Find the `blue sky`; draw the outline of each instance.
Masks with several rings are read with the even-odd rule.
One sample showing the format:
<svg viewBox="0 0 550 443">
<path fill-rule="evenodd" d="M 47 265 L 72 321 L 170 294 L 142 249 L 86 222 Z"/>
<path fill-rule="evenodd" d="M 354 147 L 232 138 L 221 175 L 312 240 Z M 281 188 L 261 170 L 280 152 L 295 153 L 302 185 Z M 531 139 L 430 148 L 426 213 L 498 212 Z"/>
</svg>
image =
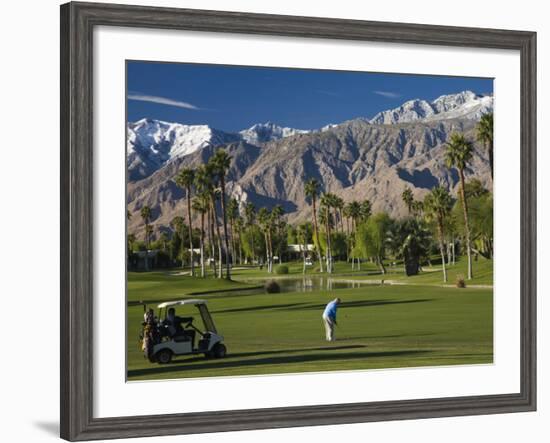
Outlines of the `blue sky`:
<svg viewBox="0 0 550 443">
<path fill-rule="evenodd" d="M 127 121 L 135 121 L 144 117 L 187 124 L 206 124 L 225 131 L 236 131 L 247 128 L 256 123 L 270 121 L 283 126 L 305 129 L 316 129 L 330 123 L 337 123 L 357 117 L 371 117 L 380 111 L 396 107 L 409 99 L 418 98 L 432 100 L 441 95 L 471 90 L 477 93 L 493 93 L 493 79 L 335 71 L 246 67 L 236 66 L 128 61 L 127 66 Z"/>
</svg>

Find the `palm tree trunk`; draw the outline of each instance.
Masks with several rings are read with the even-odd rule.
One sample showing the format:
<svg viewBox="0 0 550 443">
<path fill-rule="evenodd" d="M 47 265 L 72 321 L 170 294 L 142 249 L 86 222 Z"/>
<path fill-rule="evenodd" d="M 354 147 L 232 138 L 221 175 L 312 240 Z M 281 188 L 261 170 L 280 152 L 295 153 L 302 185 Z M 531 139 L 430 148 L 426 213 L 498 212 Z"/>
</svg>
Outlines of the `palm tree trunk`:
<svg viewBox="0 0 550 443">
<path fill-rule="evenodd" d="M 218 220 L 217 212 L 215 206 L 215 202 L 213 202 L 213 215 L 216 233 L 216 240 L 218 252 L 218 278 L 223 278 L 223 259 L 222 244 L 220 228 Z"/>
<path fill-rule="evenodd" d="M 148 236 L 149 238 L 148 229 L 148 224 L 146 224 L 145 227 L 145 267 L 145 271 L 148 271 L 149 270 L 148 261 L 148 255 L 149 243 Z"/>
<path fill-rule="evenodd" d="M 323 272 L 322 257 L 320 246 L 319 236 L 318 223 L 317 225 L 316 203 L 316 199 L 314 195 L 312 198 L 313 221 L 313 223 L 315 236 L 316 246 L 318 257 L 319 264 L 321 273 Z"/>
<path fill-rule="evenodd" d="M 439 220 L 438 225 L 439 245 L 442 262 L 443 280 L 444 283 L 447 283 L 447 275 L 445 261 L 444 245 L 443 236 L 443 229 L 442 222 L 443 221 Z"/>
<path fill-rule="evenodd" d="M 471 255 L 470 232 L 469 223 L 468 210 L 466 198 L 465 193 L 465 181 L 464 172 L 461 168 L 459 171 L 460 175 L 460 179 L 461 185 L 460 191 L 462 199 L 462 203 L 464 218 L 465 237 L 467 254 L 468 264 L 468 280 L 471 280 L 473 278 L 472 259 Z"/>
<path fill-rule="evenodd" d="M 203 279 L 206 275 L 205 263 L 205 259 L 204 254 L 205 254 L 204 239 L 204 212 L 201 211 L 201 223 L 200 242 L 201 264 L 201 276 Z"/>
<path fill-rule="evenodd" d="M 327 271 L 328 273 L 332 273 L 332 260 L 331 239 L 330 217 L 330 212 L 327 207 L 326 216 L 326 224 L 327 246 Z"/>
<path fill-rule="evenodd" d="M 250 226 L 251 234 L 251 240 L 252 258 L 251 256 L 252 263 L 254 266 L 255 256 L 255 249 L 254 234 L 253 225 Z"/>
<path fill-rule="evenodd" d="M 209 258 L 212 259 L 214 258 L 214 234 L 212 218 L 212 213 L 209 203 L 208 205 L 207 218 L 208 226 L 207 233 L 208 237 L 209 253 Z"/>
<path fill-rule="evenodd" d="M 273 239 L 271 235 L 271 228 L 268 228 L 267 232 L 267 236 L 269 240 L 269 272 L 273 272 Z"/>
<path fill-rule="evenodd" d="M 386 273 L 386 269 L 383 263 L 383 260 L 381 256 L 377 255 L 376 257 L 376 261 L 379 267 L 382 274 L 385 275 Z"/>
<path fill-rule="evenodd" d="M 266 266 L 268 273 L 270 272 L 269 265 L 269 244 L 267 230 L 264 230 L 264 236 L 265 248 Z"/>
<path fill-rule="evenodd" d="M 302 254 L 303 262 L 303 274 L 307 273 L 306 272 L 306 255 L 307 243 L 305 234 L 304 233 L 303 242 Z"/>
<path fill-rule="evenodd" d="M 239 263 L 241 266 L 243 262 L 242 251 L 242 245 L 241 236 L 242 234 L 240 229 L 238 229 L 238 237 L 239 255 Z"/>
<path fill-rule="evenodd" d="M 189 237 L 190 253 L 191 276 L 195 277 L 194 260 L 194 251 L 192 235 L 193 235 L 192 228 L 191 205 L 191 188 L 187 186 L 187 204 L 188 226 Z"/>
<path fill-rule="evenodd" d="M 236 254 L 235 239 L 235 235 L 233 223 L 233 219 L 231 216 L 230 221 L 230 227 L 231 247 L 231 264 L 234 266 L 236 263 Z"/>
<path fill-rule="evenodd" d="M 227 280 L 231 280 L 231 273 L 229 257 L 230 253 L 229 246 L 229 242 L 227 224 L 226 202 L 225 189 L 225 178 L 223 173 L 220 178 L 221 190 L 221 201 L 222 215 L 224 238 L 224 244 L 226 256 L 226 276 L 225 276 Z"/>
</svg>

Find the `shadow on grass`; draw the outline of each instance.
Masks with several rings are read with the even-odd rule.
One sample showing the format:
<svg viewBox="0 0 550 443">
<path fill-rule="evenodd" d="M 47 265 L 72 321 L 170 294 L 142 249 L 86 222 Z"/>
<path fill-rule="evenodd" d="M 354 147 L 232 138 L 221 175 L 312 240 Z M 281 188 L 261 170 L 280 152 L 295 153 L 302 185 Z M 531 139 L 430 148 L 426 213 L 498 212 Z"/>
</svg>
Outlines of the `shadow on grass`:
<svg viewBox="0 0 550 443">
<path fill-rule="evenodd" d="M 326 362 L 340 360 L 354 360 L 371 358 L 416 356 L 431 353 L 431 350 L 395 350 L 397 351 L 365 352 L 340 352 L 328 354 L 323 353 L 300 355 L 290 355 L 278 357 L 267 357 L 236 361 L 231 360 L 232 355 L 228 354 L 227 360 L 213 360 L 191 365 L 180 362 L 175 362 L 171 364 L 162 366 L 156 366 L 149 368 L 137 369 L 128 371 L 128 377 L 152 376 L 187 370 L 216 369 L 222 370 L 228 368 L 247 367 L 254 366 L 305 363 L 320 362 Z M 324 350 L 337 349 L 335 348 L 321 348 Z M 191 359 L 186 361 L 191 364 Z M 251 355 L 258 355 L 256 352 Z"/>
<path fill-rule="evenodd" d="M 256 311 L 275 310 L 319 310 L 321 313 L 327 304 L 314 304 L 300 302 L 302 303 L 292 303 L 252 306 L 211 311 L 213 313 L 231 313 Z M 433 299 L 394 300 L 380 299 L 375 300 L 365 300 L 346 302 L 341 303 L 340 308 L 342 309 L 346 308 L 391 305 L 428 302 Z"/>
</svg>

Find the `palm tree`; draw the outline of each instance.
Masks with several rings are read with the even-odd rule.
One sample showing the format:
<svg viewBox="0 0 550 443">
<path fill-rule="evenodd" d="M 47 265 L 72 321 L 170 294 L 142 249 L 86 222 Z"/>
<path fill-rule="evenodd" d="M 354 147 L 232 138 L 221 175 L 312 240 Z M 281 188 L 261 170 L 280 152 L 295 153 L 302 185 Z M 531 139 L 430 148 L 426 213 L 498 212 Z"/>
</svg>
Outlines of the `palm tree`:
<svg viewBox="0 0 550 443">
<path fill-rule="evenodd" d="M 370 201 L 368 200 L 364 200 L 360 205 L 360 216 L 362 220 L 363 221 L 367 221 L 368 219 L 372 214 L 372 206 Z"/>
<path fill-rule="evenodd" d="M 254 263 L 255 259 L 255 253 L 254 234 L 253 230 L 256 217 L 256 209 L 253 203 L 248 202 L 245 208 L 246 223 L 247 227 L 252 231 L 250 236 L 251 240 L 252 264 Z"/>
<path fill-rule="evenodd" d="M 409 214 L 412 213 L 412 208 L 414 200 L 414 197 L 411 189 L 407 186 L 406 186 L 402 194 L 402 199 L 403 201 L 406 205 L 408 209 Z"/>
<path fill-rule="evenodd" d="M 468 278 L 470 281 L 473 277 L 471 254 L 471 249 L 470 232 L 468 216 L 468 207 L 465 192 L 465 180 L 464 171 L 473 156 L 473 144 L 464 137 L 464 135 L 457 133 L 452 133 L 450 139 L 447 145 L 447 149 L 445 155 L 447 166 L 450 168 L 454 167 L 458 170 L 460 179 L 460 193 L 463 210 L 466 247 L 468 262 Z"/>
<path fill-rule="evenodd" d="M 243 263 L 241 238 L 242 232 L 244 228 L 245 222 L 244 224 L 244 219 L 239 215 L 235 220 L 234 225 L 235 223 L 235 229 L 238 235 L 238 243 L 237 241 L 239 252 L 239 264 Z"/>
<path fill-rule="evenodd" d="M 148 258 L 149 240 L 151 232 L 150 224 L 151 214 L 151 210 L 149 206 L 142 206 L 140 213 L 142 218 L 145 226 L 145 270 L 147 271 L 149 270 L 148 263 Z"/>
<path fill-rule="evenodd" d="M 191 194 L 193 185 L 195 178 L 195 171 L 190 168 L 183 168 L 179 173 L 175 181 L 178 186 L 186 190 L 187 208 L 188 228 L 189 242 L 190 256 L 191 276 L 195 276 L 194 261 L 193 231 L 192 226 L 191 199 Z"/>
<path fill-rule="evenodd" d="M 320 247 L 319 235 L 319 231 L 317 223 L 317 216 L 316 205 L 317 197 L 319 192 L 320 184 L 316 179 L 312 178 L 306 182 L 305 187 L 305 193 L 306 197 L 310 198 L 312 203 L 312 215 L 314 231 L 318 260 L 319 260 L 320 272 L 323 272 L 322 257 Z"/>
<path fill-rule="evenodd" d="M 183 243 L 185 225 L 184 218 L 180 216 L 176 216 L 171 220 L 170 224 L 174 231 L 178 233 L 179 236 L 181 236 L 180 248 L 180 252 L 182 259 L 182 267 L 185 267 L 183 266 L 184 260 L 183 262 L 184 250 L 184 241 Z"/>
<path fill-rule="evenodd" d="M 267 268 L 268 272 L 272 273 L 272 248 L 270 236 L 271 230 L 272 216 L 266 208 L 262 207 L 258 212 L 258 221 L 264 233 L 266 260 Z"/>
<path fill-rule="evenodd" d="M 311 236 L 311 225 L 307 223 L 303 223 L 297 226 L 297 237 L 298 241 L 301 245 L 303 262 L 303 274 L 307 273 L 306 272 L 306 258 L 307 248 L 308 242 Z"/>
<path fill-rule="evenodd" d="M 356 201 L 352 201 L 347 205 L 348 212 L 352 222 L 351 230 L 353 231 L 351 236 L 353 240 L 353 244 L 350 245 L 350 249 L 355 248 L 355 238 L 357 230 L 357 222 L 361 217 L 361 204 Z M 356 258 L 352 257 L 352 270 L 356 269 L 355 268 L 355 259 Z M 359 265 L 359 258 L 357 258 Z"/>
<path fill-rule="evenodd" d="M 419 218 L 422 216 L 423 212 L 423 202 L 421 201 L 415 200 L 414 202 L 413 200 L 411 207 L 413 216 L 418 219 Z"/>
<path fill-rule="evenodd" d="M 203 193 L 193 198 L 192 205 L 193 211 L 200 214 L 200 250 L 201 276 L 203 279 L 206 275 L 205 256 L 204 236 L 205 237 L 204 229 L 205 219 L 205 215 L 208 211 L 207 202 L 207 198 Z"/>
<path fill-rule="evenodd" d="M 342 234 L 344 230 L 343 225 L 343 214 L 342 212 L 345 205 L 343 200 L 342 198 L 335 195 L 333 197 L 333 202 L 335 211 L 338 213 L 338 217 L 340 226 L 340 231 Z"/>
<path fill-rule="evenodd" d="M 333 267 L 332 259 L 331 240 L 331 210 L 335 202 L 334 195 L 329 193 L 322 194 L 320 205 L 324 208 L 324 216 L 326 239 L 326 265 L 328 273 L 332 273 Z"/>
<path fill-rule="evenodd" d="M 230 259 L 229 238 L 228 234 L 227 221 L 226 194 L 225 189 L 226 175 L 231 163 L 231 158 L 224 149 L 218 149 L 211 160 L 213 164 L 213 170 L 217 175 L 219 180 L 221 193 L 220 192 L 224 238 L 224 244 L 226 255 L 226 279 L 230 280 L 231 278 Z"/>
<path fill-rule="evenodd" d="M 166 252 L 167 248 L 167 243 L 169 239 L 167 233 L 163 231 L 160 235 L 159 238 L 160 241 L 162 245 L 163 252 Z"/>
<path fill-rule="evenodd" d="M 218 278 L 222 278 L 222 260 L 221 239 L 216 208 L 217 191 L 216 184 L 216 176 L 211 163 L 209 163 L 198 168 L 196 172 L 196 184 L 198 189 L 208 197 L 209 229 L 209 234 L 211 245 L 211 257 L 214 261 L 213 264 Z M 214 242 L 216 242 L 218 251 L 218 268 L 216 268 L 216 263 L 214 251 Z"/>
<path fill-rule="evenodd" d="M 283 232 L 285 224 L 282 218 L 284 214 L 284 210 L 281 205 L 277 204 L 272 210 L 271 214 L 273 226 L 277 229 L 277 252 L 279 259 L 279 264 L 283 263 L 282 262 L 282 254 Z"/>
<path fill-rule="evenodd" d="M 477 136 L 477 140 L 482 143 L 483 143 L 488 154 L 490 166 L 491 178 L 493 180 L 493 113 L 487 113 L 482 116 L 479 122 L 476 126 Z"/>
<path fill-rule="evenodd" d="M 239 215 L 239 204 L 236 198 L 231 198 L 228 204 L 227 210 L 227 214 L 229 221 L 229 226 L 231 241 L 231 252 L 232 264 L 235 264 L 237 255 L 236 252 L 235 231 L 234 228 L 235 221 Z"/>
<path fill-rule="evenodd" d="M 437 228 L 443 275 L 443 282 L 447 283 L 447 276 L 445 260 L 445 240 L 444 227 L 450 212 L 452 204 L 452 200 L 450 194 L 445 188 L 439 186 L 432 189 L 430 194 L 428 194 L 424 201 L 424 206 L 428 219 L 435 222 Z"/>
</svg>

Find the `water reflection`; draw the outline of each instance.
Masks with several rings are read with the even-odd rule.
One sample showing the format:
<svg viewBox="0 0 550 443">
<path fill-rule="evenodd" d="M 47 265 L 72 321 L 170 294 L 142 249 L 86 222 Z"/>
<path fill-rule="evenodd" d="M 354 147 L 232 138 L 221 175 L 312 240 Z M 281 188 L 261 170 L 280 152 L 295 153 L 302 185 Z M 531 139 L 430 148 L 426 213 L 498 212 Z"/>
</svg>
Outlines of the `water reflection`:
<svg viewBox="0 0 550 443">
<path fill-rule="evenodd" d="M 352 289 L 361 287 L 368 283 L 360 281 L 335 279 L 324 277 L 305 277 L 301 278 L 292 278 L 276 279 L 276 281 L 280 287 L 281 292 L 309 292 L 323 290 L 331 291 L 341 289 Z M 257 284 L 260 280 L 247 280 L 246 283 Z"/>
</svg>

